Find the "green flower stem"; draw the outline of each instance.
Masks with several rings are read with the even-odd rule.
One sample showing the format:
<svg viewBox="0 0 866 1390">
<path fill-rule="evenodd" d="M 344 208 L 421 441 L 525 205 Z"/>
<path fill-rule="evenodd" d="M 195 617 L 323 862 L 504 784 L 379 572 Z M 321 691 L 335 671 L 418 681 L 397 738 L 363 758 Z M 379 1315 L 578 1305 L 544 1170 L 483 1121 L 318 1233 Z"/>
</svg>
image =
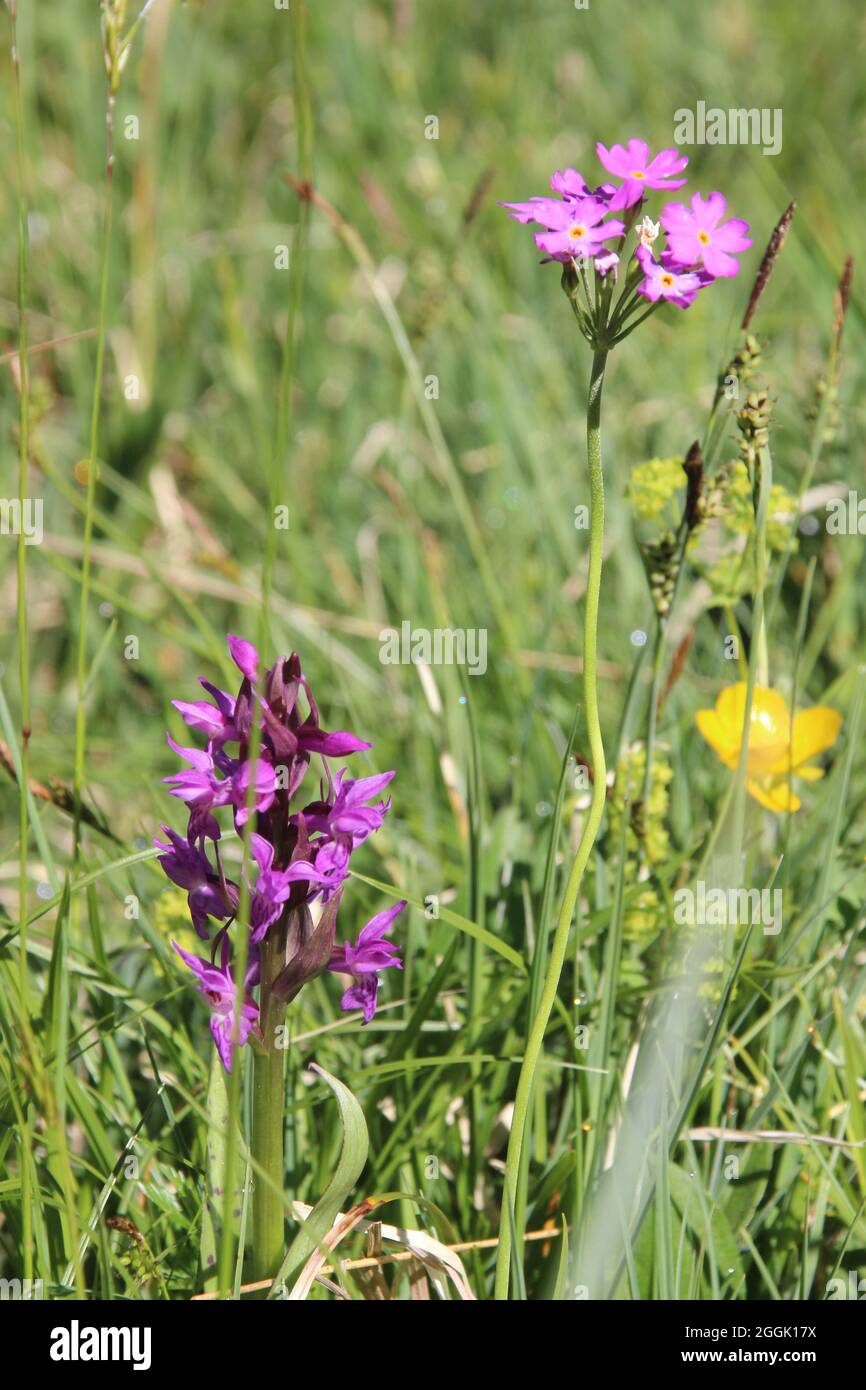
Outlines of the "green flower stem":
<svg viewBox="0 0 866 1390">
<path fill-rule="evenodd" d="M 520 1071 L 506 1161 L 504 1193 L 519 1193 L 526 1125 L 548 1022 L 554 1005 L 567 950 L 568 939 L 584 871 L 597 836 L 603 814 L 606 790 L 606 766 L 598 710 L 597 677 L 597 636 L 604 521 L 604 492 L 601 445 L 601 403 L 607 348 L 598 347 L 593 356 L 587 410 L 587 452 L 591 494 L 589 560 L 584 619 L 583 668 L 583 692 L 593 774 L 593 787 L 590 808 L 565 888 L 551 946 L 550 957 L 537 1012 L 532 1023 Z M 508 1298 L 511 1263 L 511 1225 L 506 1211 L 501 1219 L 496 1269 L 495 1298 L 502 1301 Z"/>
<path fill-rule="evenodd" d="M 609 346 L 613 347 L 630 335 L 636 328 L 657 311 L 663 301 L 659 299 L 637 317 L 632 319 L 623 326 L 620 322 L 617 326 L 619 330 L 610 340 Z"/>
<path fill-rule="evenodd" d="M 273 1188 L 259 1176 L 255 1178 L 253 1192 L 253 1279 L 274 1278 L 284 1256 L 284 1208 L 282 1197 L 284 1178 L 284 1072 L 285 1048 L 278 1045 L 282 1036 L 277 1032 L 285 1017 L 285 1003 L 274 995 L 272 985 L 283 964 L 284 932 L 277 932 L 274 939 L 266 938 L 261 947 L 261 987 L 260 1022 L 265 1046 L 254 1057 L 252 1116 L 252 1156 L 273 1184 Z"/>
</svg>

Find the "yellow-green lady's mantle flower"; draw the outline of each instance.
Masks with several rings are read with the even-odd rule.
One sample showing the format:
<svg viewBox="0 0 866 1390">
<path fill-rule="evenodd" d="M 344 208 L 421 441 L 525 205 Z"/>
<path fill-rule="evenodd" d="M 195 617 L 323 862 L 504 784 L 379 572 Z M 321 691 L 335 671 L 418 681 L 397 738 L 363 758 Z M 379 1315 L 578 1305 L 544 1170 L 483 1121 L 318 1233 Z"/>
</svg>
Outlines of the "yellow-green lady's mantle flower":
<svg viewBox="0 0 866 1390">
<path fill-rule="evenodd" d="M 796 713 L 792 719 L 784 697 L 772 689 L 756 686 L 753 693 L 748 742 L 747 787 L 749 794 L 763 806 L 775 812 L 796 811 L 802 804 L 791 788 L 792 776 L 814 781 L 823 777 L 823 768 L 805 764 L 834 744 L 843 720 L 833 708 L 819 706 Z M 727 767 L 737 769 L 743 733 L 747 686 L 744 681 L 722 689 L 714 709 L 701 709 L 696 712 L 697 728 Z"/>
</svg>

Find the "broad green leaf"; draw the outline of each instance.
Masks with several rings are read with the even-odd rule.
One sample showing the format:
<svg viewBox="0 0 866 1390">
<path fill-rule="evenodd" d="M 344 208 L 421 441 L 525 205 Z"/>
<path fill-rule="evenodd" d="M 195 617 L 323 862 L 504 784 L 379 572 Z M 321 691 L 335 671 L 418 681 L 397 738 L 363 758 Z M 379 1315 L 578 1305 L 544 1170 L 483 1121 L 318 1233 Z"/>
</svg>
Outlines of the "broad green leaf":
<svg viewBox="0 0 866 1390">
<path fill-rule="evenodd" d="M 367 1125 L 362 1109 L 353 1094 L 343 1083 L 319 1066 L 313 1065 L 311 1069 L 318 1073 L 336 1095 L 343 1129 L 343 1141 L 339 1161 L 329 1184 L 291 1244 L 268 1296 L 273 1298 L 281 1285 L 291 1283 L 309 1257 L 329 1231 L 365 1165 L 369 1146 Z"/>
<path fill-rule="evenodd" d="M 217 1259 L 218 1255 L 218 1238 L 214 1214 L 216 1210 L 221 1181 L 225 1168 L 225 1155 L 226 1135 L 229 1117 L 229 1104 L 224 1070 L 218 1054 L 214 1047 L 212 1055 L 206 1100 L 206 1109 L 208 1125 L 206 1147 L 206 1192 L 202 1207 L 202 1226 L 199 1246 L 200 1266 L 204 1290 L 209 1291 L 218 1287 Z"/>
<path fill-rule="evenodd" d="M 743 1275 L 741 1260 L 736 1240 L 725 1212 L 713 1203 L 712 1197 L 706 1193 L 702 1202 L 694 1186 L 701 1181 L 698 1175 L 692 1178 L 678 1165 L 670 1163 L 668 1167 L 671 1201 L 693 1233 L 705 1245 L 707 1254 L 711 1256 L 722 1279 L 739 1280 Z"/>
</svg>

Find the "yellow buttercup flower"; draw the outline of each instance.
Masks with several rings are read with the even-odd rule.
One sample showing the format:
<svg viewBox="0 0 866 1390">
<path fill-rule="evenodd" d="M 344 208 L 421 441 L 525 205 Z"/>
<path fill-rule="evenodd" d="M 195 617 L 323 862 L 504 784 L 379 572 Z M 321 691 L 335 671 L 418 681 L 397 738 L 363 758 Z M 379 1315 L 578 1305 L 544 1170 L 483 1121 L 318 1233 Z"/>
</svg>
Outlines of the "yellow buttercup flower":
<svg viewBox="0 0 866 1390">
<path fill-rule="evenodd" d="M 753 693 L 748 742 L 747 787 L 749 794 L 763 806 L 775 812 L 796 811 L 802 804 L 791 788 L 792 775 L 812 782 L 823 777 L 823 769 L 805 764 L 835 743 L 843 720 L 835 709 L 821 706 L 798 712 L 792 719 L 784 697 L 772 689 L 756 686 Z M 735 770 L 738 764 L 743 733 L 747 686 L 744 681 L 722 689 L 714 709 L 701 709 L 695 714 L 698 729 L 726 766 Z"/>
</svg>

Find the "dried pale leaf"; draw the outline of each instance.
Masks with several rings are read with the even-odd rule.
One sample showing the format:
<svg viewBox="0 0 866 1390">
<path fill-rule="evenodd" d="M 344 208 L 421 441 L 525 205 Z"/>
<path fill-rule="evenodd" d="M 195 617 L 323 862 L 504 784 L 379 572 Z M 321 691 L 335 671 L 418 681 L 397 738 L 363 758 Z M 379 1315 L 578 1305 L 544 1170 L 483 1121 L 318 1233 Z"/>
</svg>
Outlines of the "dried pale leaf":
<svg viewBox="0 0 866 1390">
<path fill-rule="evenodd" d="M 331 1231 L 322 1242 L 323 1247 L 333 1249 L 351 1229 L 369 1230 L 371 1226 L 379 1226 L 382 1239 L 398 1244 L 416 1256 L 432 1275 L 443 1272 L 451 1281 L 462 1301 L 476 1301 L 461 1260 L 455 1252 L 428 1232 L 394 1226 L 383 1223 L 364 1221 L 363 1216 L 372 1208 L 366 1204 L 360 1204 L 349 1213 L 338 1216 Z M 293 1201 L 293 1209 L 298 1216 L 306 1217 L 311 1209 L 305 1204 Z M 314 1262 L 312 1256 L 294 1288 L 299 1286 Z M 324 1261 L 323 1254 L 315 1266 L 320 1269 Z M 296 1297 L 293 1289 L 290 1299 Z"/>
<path fill-rule="evenodd" d="M 288 1301 L 303 1301 L 316 1280 L 330 1253 L 334 1251 L 344 1237 L 361 1224 L 362 1218 L 373 1209 L 374 1203 L 367 1200 L 359 1204 L 347 1213 L 338 1215 L 331 1229 L 322 1239 L 305 1264 L 290 1292 Z M 293 1206 L 296 1212 L 303 1206 L 306 1218 L 312 1209 L 304 1204 L 294 1202 Z"/>
<path fill-rule="evenodd" d="M 411 1301 L 430 1301 L 430 1287 L 424 1267 L 420 1262 L 412 1261 L 409 1266 L 408 1272 Z"/>
</svg>

